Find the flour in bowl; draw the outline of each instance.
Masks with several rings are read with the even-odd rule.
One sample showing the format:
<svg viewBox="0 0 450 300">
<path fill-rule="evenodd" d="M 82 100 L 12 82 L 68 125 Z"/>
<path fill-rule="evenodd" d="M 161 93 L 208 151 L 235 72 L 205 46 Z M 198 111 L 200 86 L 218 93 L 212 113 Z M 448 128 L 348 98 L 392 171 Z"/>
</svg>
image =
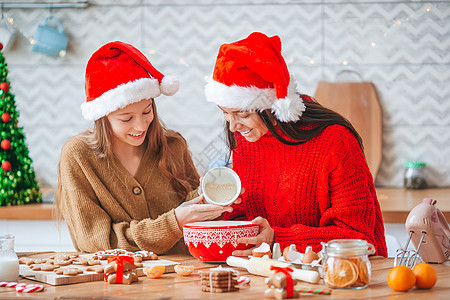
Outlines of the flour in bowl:
<svg viewBox="0 0 450 300">
<path fill-rule="evenodd" d="M 225 203 L 229 201 L 235 196 L 236 192 L 236 186 L 233 184 L 218 184 L 214 182 L 210 182 L 205 185 L 205 192 L 211 200 L 212 200 L 217 203 Z"/>
</svg>

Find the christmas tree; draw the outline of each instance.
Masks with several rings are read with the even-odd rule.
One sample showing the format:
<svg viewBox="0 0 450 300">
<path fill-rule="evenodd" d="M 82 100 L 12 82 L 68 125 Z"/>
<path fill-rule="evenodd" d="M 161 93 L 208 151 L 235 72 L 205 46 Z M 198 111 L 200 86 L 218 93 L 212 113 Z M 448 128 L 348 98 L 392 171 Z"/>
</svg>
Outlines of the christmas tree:
<svg viewBox="0 0 450 300">
<path fill-rule="evenodd" d="M 1 166 L 0 173 L 0 206 L 18 205 L 42 202 L 42 196 L 39 189 L 39 186 L 36 180 L 34 171 L 31 165 L 32 161 L 29 156 L 29 152 L 25 142 L 25 137 L 21 127 L 17 126 L 19 114 L 16 107 L 14 96 L 10 91 L 10 85 L 7 79 L 8 71 L 6 62 L 1 51 L 3 47 L 0 42 L 0 113 L 1 117 L 0 124 L 0 162 Z"/>
</svg>

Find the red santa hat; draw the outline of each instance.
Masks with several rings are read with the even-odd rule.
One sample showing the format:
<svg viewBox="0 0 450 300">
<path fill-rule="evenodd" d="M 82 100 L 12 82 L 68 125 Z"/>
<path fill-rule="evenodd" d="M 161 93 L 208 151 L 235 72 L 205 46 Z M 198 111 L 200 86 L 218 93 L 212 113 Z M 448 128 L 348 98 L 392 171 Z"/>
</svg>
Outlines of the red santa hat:
<svg viewBox="0 0 450 300">
<path fill-rule="evenodd" d="M 305 106 L 297 90 L 295 79 L 289 73 L 285 61 L 281 54 L 281 39 L 277 36 L 269 37 L 262 33 L 254 32 L 244 39 L 230 44 L 223 44 L 220 48 L 213 74 L 213 78 L 206 84 L 205 91 L 207 101 L 229 108 L 239 108 L 245 111 L 271 109 L 277 119 L 282 122 L 298 121 L 305 110 Z"/>
<path fill-rule="evenodd" d="M 170 96 L 176 93 L 179 86 L 179 82 L 175 77 L 169 76 L 165 76 L 153 67 L 146 57 L 137 49 L 132 45 L 119 41 L 115 41 L 104 45 L 95 52 L 89 60 L 86 68 L 85 83 L 86 102 L 82 104 L 81 108 L 83 117 L 88 120 L 96 120 L 107 115 L 112 112 L 133 103 L 138 102 L 144 99 L 155 98 L 162 94 Z"/>
</svg>

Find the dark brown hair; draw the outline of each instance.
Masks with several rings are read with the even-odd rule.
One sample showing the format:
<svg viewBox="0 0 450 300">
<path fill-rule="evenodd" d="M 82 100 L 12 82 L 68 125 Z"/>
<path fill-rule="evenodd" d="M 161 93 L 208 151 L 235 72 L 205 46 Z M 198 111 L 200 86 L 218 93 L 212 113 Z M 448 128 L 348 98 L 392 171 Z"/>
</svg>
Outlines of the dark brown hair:
<svg viewBox="0 0 450 300">
<path fill-rule="evenodd" d="M 316 136 L 328 126 L 338 124 L 346 127 L 353 133 L 358 141 L 360 147 L 364 152 L 362 139 L 353 126 L 348 120 L 336 112 L 323 106 L 307 95 L 301 94 L 301 98 L 302 98 L 306 108 L 298 122 L 281 122 L 277 120 L 270 110 L 258 111 L 258 114 L 271 133 L 276 139 L 285 144 L 294 146 L 302 144 L 310 140 Z M 228 159 L 229 160 L 231 156 L 231 151 L 236 148 L 235 134 L 229 130 L 229 122 L 225 122 L 225 132 L 227 139 L 227 143 L 230 151 Z M 274 118 L 280 131 L 290 139 L 295 141 L 288 141 L 280 135 L 273 124 Z"/>
</svg>

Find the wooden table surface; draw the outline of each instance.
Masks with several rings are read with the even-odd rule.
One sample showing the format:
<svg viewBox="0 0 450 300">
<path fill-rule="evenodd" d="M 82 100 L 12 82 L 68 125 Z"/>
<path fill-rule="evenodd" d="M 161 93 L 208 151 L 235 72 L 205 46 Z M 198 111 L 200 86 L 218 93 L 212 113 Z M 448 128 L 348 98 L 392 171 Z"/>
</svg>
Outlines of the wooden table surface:
<svg viewBox="0 0 450 300">
<path fill-rule="evenodd" d="M 196 271 L 218 266 L 213 264 L 203 263 L 189 256 L 173 255 L 166 255 L 161 258 L 179 262 L 183 264 L 193 264 L 197 270 L 191 275 L 185 278 L 174 273 L 164 274 L 160 279 L 150 279 L 146 277 L 139 277 L 139 282 L 130 285 L 118 284 L 109 284 L 102 281 L 56 286 L 46 285 L 43 292 L 25 294 L 16 293 L 15 289 L 0 287 L 0 299 L 20 298 L 39 299 L 80 299 L 84 298 L 107 299 L 239 299 L 263 299 L 266 288 L 263 277 L 251 275 L 244 269 L 234 268 L 240 272 L 240 276 L 247 276 L 251 278 L 251 287 L 243 288 L 238 292 L 226 293 L 216 293 L 202 292 L 200 279 Z M 380 298 L 417 300 L 418 299 L 447 299 L 450 292 L 450 260 L 443 264 L 433 264 L 438 274 L 437 284 L 430 290 L 419 290 L 414 288 L 407 292 L 395 292 L 387 285 L 387 275 L 393 264 L 393 260 L 376 257 L 371 259 L 372 271 L 372 278 L 368 287 L 360 290 L 333 289 L 331 295 L 320 295 L 300 294 L 304 297 L 326 299 L 367 299 Z M 318 284 L 298 283 L 295 287 L 320 288 L 330 289 L 321 280 Z M 29 280 L 20 279 L 19 282 L 32 283 L 37 283 Z"/>
</svg>

